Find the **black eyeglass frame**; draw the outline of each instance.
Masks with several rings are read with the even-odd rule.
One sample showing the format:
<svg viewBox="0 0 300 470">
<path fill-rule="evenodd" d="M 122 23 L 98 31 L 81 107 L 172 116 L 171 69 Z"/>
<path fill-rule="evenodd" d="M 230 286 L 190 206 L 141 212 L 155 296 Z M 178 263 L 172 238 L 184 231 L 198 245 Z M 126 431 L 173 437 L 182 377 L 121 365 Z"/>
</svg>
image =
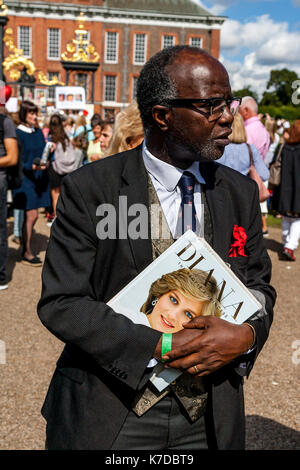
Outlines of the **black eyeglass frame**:
<svg viewBox="0 0 300 470">
<path fill-rule="evenodd" d="M 211 98 L 178 98 L 170 99 L 166 100 L 166 104 L 170 105 L 172 107 L 188 107 L 200 113 L 205 115 L 205 112 L 200 110 L 200 109 L 193 105 L 197 103 L 206 105 L 209 105 L 210 109 L 210 116 L 213 116 L 213 111 L 214 103 L 223 101 L 226 103 L 226 107 L 230 107 L 230 104 L 235 101 L 239 101 L 239 107 L 242 101 L 242 97 L 234 97 L 230 98 L 218 97 L 213 97 Z M 220 117 L 225 109 L 220 113 Z"/>
</svg>

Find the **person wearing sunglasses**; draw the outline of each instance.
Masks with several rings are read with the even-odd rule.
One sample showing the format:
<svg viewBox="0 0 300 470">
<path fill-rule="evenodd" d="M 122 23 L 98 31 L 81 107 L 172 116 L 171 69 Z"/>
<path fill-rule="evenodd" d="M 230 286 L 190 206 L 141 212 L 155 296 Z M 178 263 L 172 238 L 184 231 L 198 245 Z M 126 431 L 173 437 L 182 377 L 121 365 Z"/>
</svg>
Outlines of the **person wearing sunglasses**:
<svg viewBox="0 0 300 470">
<path fill-rule="evenodd" d="M 270 283 L 271 262 L 263 242 L 257 184 L 249 178 L 217 162 L 230 140 L 231 126 L 241 98 L 233 97 L 227 71 L 219 61 L 199 48 L 187 46 L 173 46 L 158 52 L 144 66 L 137 82 L 137 100 L 144 130 L 144 142 L 137 147 L 87 165 L 65 178 L 43 270 L 43 288 L 37 311 L 43 324 L 66 345 L 57 364 L 42 411 L 47 423 L 46 449 L 71 449 L 158 450 L 243 449 L 245 445 L 245 422 L 243 392 L 243 376 L 248 375 L 268 336 L 276 294 Z M 262 308 L 243 324 L 234 324 L 214 316 L 198 316 L 185 322 L 183 329 L 170 335 L 167 349 L 164 333 L 132 321 L 106 304 L 189 228 L 203 237 L 259 300 Z M 153 391 L 149 410 L 140 416 L 134 412 L 133 405 L 136 396 L 143 396 L 153 372 L 152 362 L 165 362 L 169 368 L 179 368 L 187 380 L 191 379 L 188 395 L 183 395 L 180 384 L 175 383 L 177 395 L 168 388 L 161 392 Z M 114 210 L 114 230 L 105 233 L 100 230 L 111 206 Z M 164 233 L 158 229 L 153 208 L 161 212 L 166 222 Z M 200 400 L 197 383 L 205 382 L 205 389 Z"/>
</svg>

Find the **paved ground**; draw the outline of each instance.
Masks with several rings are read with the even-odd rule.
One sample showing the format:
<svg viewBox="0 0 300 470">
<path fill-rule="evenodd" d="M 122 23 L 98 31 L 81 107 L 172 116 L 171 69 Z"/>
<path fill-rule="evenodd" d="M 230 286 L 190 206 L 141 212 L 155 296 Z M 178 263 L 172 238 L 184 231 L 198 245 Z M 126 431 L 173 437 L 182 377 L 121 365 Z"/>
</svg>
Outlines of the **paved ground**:
<svg viewBox="0 0 300 470">
<path fill-rule="evenodd" d="M 45 423 L 39 412 L 57 359 L 62 348 L 62 343 L 50 334 L 41 324 L 36 313 L 36 304 L 39 298 L 41 284 L 40 277 L 42 268 L 31 268 L 20 263 L 20 254 L 17 246 L 12 243 L 10 235 L 9 272 L 11 279 L 8 290 L 0 293 L 0 449 L 21 450 L 44 448 Z M 299 325 L 300 249 L 296 255 L 299 259 L 294 263 L 281 260 L 279 255 L 281 248 L 280 237 L 281 231 L 277 228 L 271 228 L 269 237 L 265 242 L 273 262 L 273 283 L 278 292 L 278 299 L 275 311 L 275 318 L 268 342 L 259 357 L 253 371 L 245 385 L 245 392 L 247 427 L 247 449 L 300 449 L 299 383 L 300 379 L 300 330 Z M 50 229 L 46 225 L 45 218 L 40 214 L 34 240 L 41 257 L 44 258 Z M 12 231 L 12 221 L 9 221 L 9 230 Z"/>
</svg>

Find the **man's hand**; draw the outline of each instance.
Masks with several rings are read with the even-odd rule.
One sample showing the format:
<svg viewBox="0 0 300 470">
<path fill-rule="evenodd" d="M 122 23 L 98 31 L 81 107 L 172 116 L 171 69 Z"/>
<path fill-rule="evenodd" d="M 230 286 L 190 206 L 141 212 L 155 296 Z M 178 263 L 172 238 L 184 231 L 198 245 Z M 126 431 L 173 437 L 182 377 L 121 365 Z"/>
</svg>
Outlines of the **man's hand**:
<svg viewBox="0 0 300 470">
<path fill-rule="evenodd" d="M 184 324 L 184 329 L 174 334 L 172 338 L 172 350 L 163 357 L 168 360 L 167 366 L 176 368 L 196 376 L 202 376 L 207 375 L 224 366 L 240 355 L 246 352 L 250 347 L 253 341 L 253 333 L 250 327 L 246 324 L 238 325 L 232 324 L 219 318 L 211 316 L 200 316 Z"/>
<path fill-rule="evenodd" d="M 39 165 L 33 164 L 32 166 L 32 170 L 35 171 L 45 170 L 47 168 L 47 164 L 45 165 Z"/>
</svg>

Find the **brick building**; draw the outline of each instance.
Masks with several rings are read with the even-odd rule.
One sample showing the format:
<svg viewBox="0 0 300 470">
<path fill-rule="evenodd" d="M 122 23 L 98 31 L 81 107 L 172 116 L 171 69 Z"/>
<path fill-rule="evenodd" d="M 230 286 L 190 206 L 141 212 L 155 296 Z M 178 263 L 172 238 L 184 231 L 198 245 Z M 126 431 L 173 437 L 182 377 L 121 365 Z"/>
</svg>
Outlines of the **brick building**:
<svg viewBox="0 0 300 470">
<path fill-rule="evenodd" d="M 212 15 L 191 0 L 62 0 L 6 0 L 9 21 L 7 27 L 12 28 L 14 41 L 17 47 L 23 49 L 23 55 L 31 59 L 38 70 L 42 70 L 50 80 L 55 74 L 66 84 L 66 72 L 61 61 L 61 55 L 66 49 L 67 44 L 74 36 L 78 23 L 78 17 L 82 11 L 85 17 L 84 27 L 88 31 L 87 38 L 93 43 L 100 57 L 98 61 L 99 65 L 94 76 L 94 98 L 95 110 L 101 110 L 103 115 L 109 110 L 117 110 L 131 102 L 135 94 L 136 80 L 143 65 L 154 53 L 169 45 L 182 44 L 196 45 L 206 50 L 215 57 L 219 57 L 220 30 L 225 18 Z M 79 68 L 68 76 L 68 85 L 80 85 L 86 87 L 88 100 L 91 100 L 91 73 Z M 50 100 L 53 95 L 54 90 L 50 90 Z M 4 57 L 9 52 L 4 48 Z"/>
</svg>

